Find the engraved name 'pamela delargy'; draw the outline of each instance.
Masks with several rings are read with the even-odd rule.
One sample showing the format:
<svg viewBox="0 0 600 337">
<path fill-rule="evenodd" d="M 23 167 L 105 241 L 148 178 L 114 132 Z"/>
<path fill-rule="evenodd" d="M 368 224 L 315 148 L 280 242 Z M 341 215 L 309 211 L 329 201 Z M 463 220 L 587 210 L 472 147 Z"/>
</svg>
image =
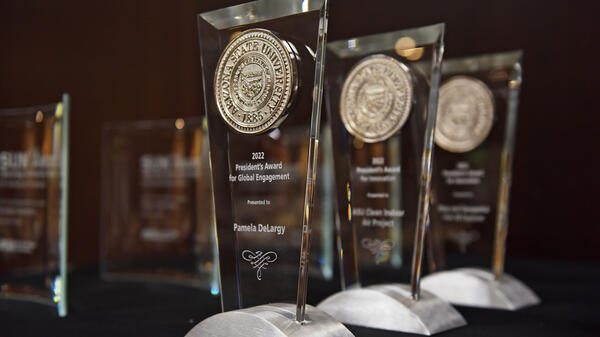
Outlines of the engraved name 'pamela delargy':
<svg viewBox="0 0 600 337">
<path fill-rule="evenodd" d="M 340 116 L 349 133 L 367 143 L 372 143 L 385 140 L 397 132 L 406 122 L 412 106 L 412 96 L 413 92 L 412 79 L 409 69 L 401 62 L 389 56 L 380 54 L 367 57 L 358 63 L 350 72 L 343 84 L 340 103 Z"/>
<path fill-rule="evenodd" d="M 278 235 L 285 235 L 286 226 L 284 225 L 258 224 L 251 223 L 246 225 L 242 225 L 235 223 L 233 225 L 233 230 L 236 232 L 246 232 L 269 233 L 274 233 Z"/>
<path fill-rule="evenodd" d="M 217 107 L 224 121 L 235 131 L 246 134 L 260 134 L 278 126 L 286 116 L 286 111 L 291 103 L 297 87 L 296 62 L 295 49 L 289 42 L 282 40 L 273 32 L 263 29 L 250 29 L 241 33 L 226 46 L 218 62 L 214 85 L 214 91 Z"/>
</svg>

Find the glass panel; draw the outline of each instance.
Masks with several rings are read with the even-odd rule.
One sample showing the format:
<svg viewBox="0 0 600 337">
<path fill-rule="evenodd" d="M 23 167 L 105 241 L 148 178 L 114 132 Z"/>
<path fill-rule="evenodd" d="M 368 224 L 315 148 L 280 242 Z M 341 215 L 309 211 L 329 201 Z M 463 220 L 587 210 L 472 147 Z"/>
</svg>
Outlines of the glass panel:
<svg viewBox="0 0 600 337">
<path fill-rule="evenodd" d="M 521 80 L 521 51 L 453 59 L 444 61 L 436 135 L 435 166 L 432 183 L 432 209 L 431 214 L 430 269 L 434 270 L 486 264 L 493 249 L 494 235 L 498 236 L 495 269 L 502 269 L 508 213 L 508 190 L 510 186 L 512 154 L 514 143 L 518 96 Z"/>
<path fill-rule="evenodd" d="M 414 239 L 418 220 L 424 229 L 428 192 L 428 173 L 426 163 L 430 164 L 430 146 L 433 124 L 426 111 L 436 104 L 439 64 L 442 54 L 443 25 L 429 26 L 332 42 L 328 47 L 327 82 L 328 112 L 332 124 L 338 213 L 338 244 L 343 288 L 368 284 L 394 281 L 408 283 Z"/>
<path fill-rule="evenodd" d="M 210 288 L 212 293 L 218 293 L 215 232 L 211 219 L 212 198 L 208 157 L 208 138 L 200 118 L 180 118 L 173 120 L 149 121 L 124 121 L 107 123 L 103 129 L 102 204 L 102 217 L 101 264 L 103 277 L 111 279 L 158 280 Z"/>
<path fill-rule="evenodd" d="M 58 314 L 63 317 L 67 315 L 66 288 L 66 265 L 68 166 L 68 95 L 64 94 L 62 102 L 47 105 L 24 108 L 0 110 L 0 297 L 11 299 L 24 299 L 57 306 Z"/>
<path fill-rule="evenodd" d="M 223 310 L 229 310 L 272 302 L 302 302 L 305 297 L 304 286 L 297 295 L 298 281 L 307 275 L 308 260 L 316 262 L 326 259 L 326 247 L 321 247 L 321 238 L 313 238 L 313 257 L 303 255 L 300 265 L 301 246 L 307 248 L 311 222 L 318 228 L 313 234 L 326 235 L 326 220 L 312 219 L 313 190 L 319 135 L 322 58 L 326 24 L 325 1 L 257 1 L 198 15 L 204 87 L 205 106 L 210 134 L 212 168 L 215 199 L 220 262 Z M 325 275 L 329 272 L 317 265 L 309 270 Z"/>
</svg>

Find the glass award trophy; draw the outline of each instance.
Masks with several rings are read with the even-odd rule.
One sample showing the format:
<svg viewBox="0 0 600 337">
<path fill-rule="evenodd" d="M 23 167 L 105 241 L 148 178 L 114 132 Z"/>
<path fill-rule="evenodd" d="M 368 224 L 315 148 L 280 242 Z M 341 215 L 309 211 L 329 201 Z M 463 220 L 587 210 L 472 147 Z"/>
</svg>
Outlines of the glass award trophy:
<svg viewBox="0 0 600 337">
<path fill-rule="evenodd" d="M 11 300 L 26 300 L 55 306 L 60 317 L 67 316 L 67 247 L 68 183 L 69 95 L 63 94 L 61 102 L 40 106 L 0 110 L 0 301 Z"/>
<path fill-rule="evenodd" d="M 102 182 L 101 271 L 104 279 L 163 281 L 211 289 L 212 294 L 218 294 L 217 260 L 214 224 L 211 218 L 212 198 L 208 157 L 208 136 L 201 118 L 180 118 L 171 120 L 120 121 L 107 123 L 103 129 Z"/>
<path fill-rule="evenodd" d="M 423 279 L 423 288 L 455 304 L 512 310 L 539 303 L 538 297 L 526 286 L 511 276 L 503 273 L 506 237 L 508 228 L 509 194 L 512 177 L 512 166 L 521 75 L 521 51 L 454 59 L 444 61 L 437 116 L 435 163 L 432 179 L 431 233 L 429 243 L 430 268 L 436 272 Z M 480 256 L 489 256 L 493 240 L 492 271 L 467 267 Z"/>
<path fill-rule="evenodd" d="M 322 88 L 327 21 L 328 1 L 284 1 L 260 0 L 201 14 L 198 18 L 203 76 L 205 109 L 209 128 L 211 170 L 213 180 L 220 269 L 221 296 L 223 313 L 205 319 L 189 332 L 187 336 L 353 336 L 344 326 L 325 313 L 306 304 L 310 246 L 317 173 L 316 168 L 319 146 Z"/>
<path fill-rule="evenodd" d="M 464 325 L 463 317 L 447 303 L 428 292 L 421 292 L 419 285 L 425 233 L 427 222 L 434 125 L 443 48 L 444 24 L 428 26 L 332 42 L 328 46 L 326 86 L 328 111 L 332 127 L 338 218 L 339 252 L 343 291 L 329 297 L 317 306 L 344 323 L 381 329 L 428 335 Z M 398 283 L 410 279 L 411 285 Z"/>
</svg>

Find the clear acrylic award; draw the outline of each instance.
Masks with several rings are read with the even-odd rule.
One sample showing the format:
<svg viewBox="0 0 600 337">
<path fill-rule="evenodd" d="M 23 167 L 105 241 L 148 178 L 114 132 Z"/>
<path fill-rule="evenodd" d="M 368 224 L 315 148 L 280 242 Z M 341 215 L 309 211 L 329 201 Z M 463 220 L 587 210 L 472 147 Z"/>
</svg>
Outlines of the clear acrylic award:
<svg viewBox="0 0 600 337">
<path fill-rule="evenodd" d="M 189 332 L 187 336 L 352 336 L 350 332 L 332 317 L 313 307 L 306 305 L 312 226 L 318 227 L 313 206 L 315 200 L 320 129 L 324 53 L 327 25 L 328 0 L 314 1 L 289 0 L 285 1 L 259 0 L 198 15 L 206 117 L 208 121 L 220 267 L 221 294 L 223 313 L 207 318 Z"/>
<path fill-rule="evenodd" d="M 67 251 L 68 193 L 69 95 L 63 94 L 61 102 L 40 106 L 0 110 L 0 301 L 11 300 L 26 300 L 55 306 L 60 317 L 67 316 Z"/>
<path fill-rule="evenodd" d="M 327 106 L 332 128 L 333 138 L 340 264 L 343 291 L 324 300 L 318 307 L 344 323 L 382 329 L 423 334 L 427 335 L 464 325 L 462 316 L 446 303 L 429 293 L 420 291 L 419 283 L 423 253 L 424 238 L 427 221 L 435 112 L 443 48 L 444 24 L 440 24 L 331 42 L 328 46 L 326 84 Z"/>
<path fill-rule="evenodd" d="M 428 241 L 430 269 L 436 272 L 423 279 L 424 288 L 456 304 L 513 310 L 540 302 L 537 296 L 523 284 L 509 275 L 503 274 L 505 247 L 508 225 L 509 197 L 521 75 L 521 51 L 510 52 L 454 59 L 444 61 L 437 116 L 435 163 L 432 178 L 431 234 Z M 483 269 L 471 268 L 471 264 L 490 255 L 493 243 L 492 271 Z"/>
<path fill-rule="evenodd" d="M 171 120 L 116 121 L 105 124 L 103 129 L 102 180 L 101 270 L 103 278 L 110 279 L 170 282 L 210 289 L 213 294 L 218 294 L 218 266 L 212 209 L 213 204 L 208 156 L 208 136 L 202 118 L 180 118 Z"/>
</svg>

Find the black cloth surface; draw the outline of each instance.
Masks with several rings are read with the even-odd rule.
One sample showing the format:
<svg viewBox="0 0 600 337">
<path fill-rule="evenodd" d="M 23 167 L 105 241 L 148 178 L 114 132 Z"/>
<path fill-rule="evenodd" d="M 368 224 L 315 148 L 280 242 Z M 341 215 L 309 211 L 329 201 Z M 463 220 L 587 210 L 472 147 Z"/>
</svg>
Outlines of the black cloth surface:
<svg viewBox="0 0 600 337">
<path fill-rule="evenodd" d="M 89 270 L 77 270 L 70 275 L 70 312 L 68 317 L 59 319 L 53 309 L 44 305 L 0 299 L 0 336 L 6 337 L 49 336 L 112 336 L 182 336 L 201 320 L 219 311 L 220 305 L 218 296 L 212 296 L 207 292 L 180 286 L 155 283 L 109 282 L 100 280 L 97 273 Z M 467 326 L 436 335 L 445 337 L 458 336 L 600 336 L 600 266 L 561 262 L 509 260 L 507 264 L 507 272 L 529 285 L 542 298 L 542 304 L 515 312 L 461 307 L 456 307 L 468 322 Z M 337 284 L 311 280 L 309 290 L 309 303 L 314 304 L 337 290 Z M 384 336 L 411 336 L 407 334 L 350 326 L 350 330 L 357 336 L 379 337 Z"/>
</svg>

